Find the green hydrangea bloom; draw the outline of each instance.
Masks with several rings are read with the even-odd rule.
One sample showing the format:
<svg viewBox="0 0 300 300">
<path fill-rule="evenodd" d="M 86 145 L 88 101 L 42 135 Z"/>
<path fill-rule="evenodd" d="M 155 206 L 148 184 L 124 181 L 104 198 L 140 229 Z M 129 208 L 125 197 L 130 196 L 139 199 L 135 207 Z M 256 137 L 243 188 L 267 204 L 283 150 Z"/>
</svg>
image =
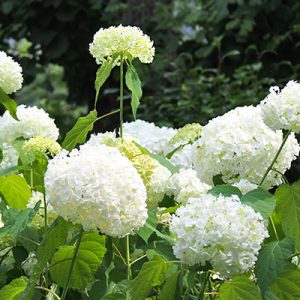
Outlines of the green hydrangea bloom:
<svg viewBox="0 0 300 300">
<path fill-rule="evenodd" d="M 58 154 L 61 150 L 61 146 L 54 140 L 53 139 L 40 136 L 37 136 L 30 139 L 24 143 L 23 147 L 23 151 L 28 154 L 35 154 L 33 155 L 44 154 L 49 155 L 53 157 Z"/>
</svg>

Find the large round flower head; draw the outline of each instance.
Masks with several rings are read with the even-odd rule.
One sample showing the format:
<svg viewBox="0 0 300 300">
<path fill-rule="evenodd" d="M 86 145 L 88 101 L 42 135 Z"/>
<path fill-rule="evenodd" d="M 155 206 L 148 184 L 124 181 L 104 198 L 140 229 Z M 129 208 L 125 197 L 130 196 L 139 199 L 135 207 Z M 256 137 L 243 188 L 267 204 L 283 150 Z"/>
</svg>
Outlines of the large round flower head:
<svg viewBox="0 0 300 300">
<path fill-rule="evenodd" d="M 35 106 L 31 107 L 26 107 L 25 105 L 21 105 L 17 107 L 17 111 L 16 113 L 19 120 L 18 121 L 11 117 L 8 111 L 6 111 L 0 121 L 0 141 L 11 142 L 17 138 L 22 137 L 28 139 L 37 136 L 47 137 L 52 139 L 57 140 L 59 133 L 58 129 L 55 124 L 53 119 L 42 109 Z"/>
<path fill-rule="evenodd" d="M 23 78 L 22 73 L 22 69 L 18 63 L 16 62 L 9 56 L 4 52 L 0 50 L 0 87 L 6 94 L 10 94 L 15 92 L 21 88 L 22 86 Z"/>
<path fill-rule="evenodd" d="M 93 145 L 93 146 L 105 144 L 105 145 L 118 148 L 121 154 L 127 157 L 131 161 L 133 165 L 136 169 L 141 177 L 146 187 L 147 193 L 147 208 L 153 208 L 157 207 L 158 203 L 162 201 L 167 191 L 167 186 L 171 173 L 168 169 L 159 164 L 155 159 L 144 153 L 137 147 L 133 141 L 126 139 L 116 138 L 114 133 L 110 132 L 106 133 L 101 133 L 96 135 L 92 135 L 90 139 L 86 144 L 88 146 Z"/>
<path fill-rule="evenodd" d="M 147 122 L 143 120 L 137 120 L 132 122 L 124 123 L 123 128 L 125 138 L 131 139 L 135 141 L 142 146 L 153 152 L 157 154 L 163 154 L 165 148 L 169 140 L 175 135 L 177 131 L 175 129 L 166 127 L 159 127 L 152 123 Z"/>
<path fill-rule="evenodd" d="M 186 204 L 190 198 L 196 198 L 202 195 L 207 193 L 211 186 L 201 182 L 197 175 L 195 171 L 191 169 L 180 169 L 178 173 L 173 174 L 170 179 L 168 185 L 168 194 L 173 195 L 176 201 L 180 203 Z"/>
<path fill-rule="evenodd" d="M 289 81 L 285 87 L 280 91 L 279 87 L 275 86 L 271 88 L 269 94 L 260 104 L 262 111 L 262 116 L 265 123 L 271 128 L 275 130 L 282 129 L 291 130 L 297 133 L 300 133 L 300 84 L 295 81 Z"/>
<path fill-rule="evenodd" d="M 148 36 L 143 33 L 140 28 L 136 27 L 120 25 L 116 27 L 112 26 L 106 29 L 101 28 L 94 36 L 93 41 L 90 45 L 89 51 L 96 60 L 98 64 L 101 64 L 107 60 L 110 60 L 114 54 L 123 54 L 124 57 L 130 60 L 136 58 L 137 58 L 143 63 L 152 63 L 155 51 L 153 43 Z"/>
<path fill-rule="evenodd" d="M 143 226 L 147 218 L 146 197 L 146 189 L 140 176 L 130 161 L 115 148 L 104 145 L 94 146 L 88 146 L 86 145 L 79 150 L 75 149 L 70 152 L 63 151 L 52 160 L 49 163 L 47 171 L 45 175 L 45 184 L 47 201 L 51 204 L 55 212 L 67 219 L 75 223 L 82 224 L 84 229 L 87 230 L 99 228 L 105 234 L 115 237 L 122 237 L 133 232 Z"/>
<path fill-rule="evenodd" d="M 195 168 L 200 179 L 208 184 L 212 184 L 213 176 L 221 174 L 223 181 L 227 182 L 236 181 L 240 179 L 246 179 L 254 184 L 259 184 L 263 176 L 267 169 L 271 164 L 283 140 L 283 135 L 281 131 L 274 131 L 267 126 L 262 120 L 260 107 L 247 106 L 249 107 L 239 107 L 230 111 L 222 116 L 212 119 L 203 129 L 200 139 L 196 142 L 197 146 L 197 156 L 195 162 Z M 291 163 L 299 153 L 299 146 L 293 133 L 288 139 L 273 168 L 283 174 L 291 165 Z M 281 175 L 277 172 L 272 170 L 268 175 L 263 186 L 268 189 L 283 182 Z"/>
<path fill-rule="evenodd" d="M 33 154 L 35 155 L 40 154 L 44 154 L 49 155 L 53 157 L 58 154 L 61 150 L 61 146 L 54 140 L 53 139 L 40 136 L 36 136 L 36 137 L 31 138 L 23 144 L 23 151 L 29 154 Z"/>
<path fill-rule="evenodd" d="M 184 127 L 177 129 L 177 133 L 173 136 L 167 144 L 165 149 L 164 150 L 165 155 L 173 151 L 179 147 L 187 144 L 191 144 L 197 140 L 200 136 L 203 128 L 200 124 L 196 123 L 192 123 L 190 124 L 186 124 Z"/>
<path fill-rule="evenodd" d="M 188 144 L 184 146 L 183 147 L 183 148 L 178 150 L 174 153 L 170 159 L 171 163 L 178 167 L 178 168 L 189 169 L 194 168 L 195 161 L 197 160 L 197 146 L 196 148 L 195 143 L 193 144 Z"/>
<path fill-rule="evenodd" d="M 170 224 L 170 231 L 175 234 L 176 240 L 173 249 L 175 256 L 184 263 L 191 265 L 199 264 L 204 265 L 208 262 L 212 265 L 213 269 L 221 274 L 221 276 L 230 277 L 235 274 L 246 272 L 254 266 L 259 251 L 263 241 L 268 235 L 265 222 L 259 213 L 256 213 L 252 208 L 241 203 L 236 195 L 225 197 L 221 195 L 217 197 L 209 194 L 196 198 L 191 198 L 185 206 L 180 207 L 172 217 Z"/>
<path fill-rule="evenodd" d="M 10 144 L 3 142 L 5 143 L 0 143 L 0 148 L 2 152 L 2 161 L 0 158 L 0 170 L 3 170 L 9 168 L 18 164 L 18 161 L 19 155 L 16 149 Z"/>
</svg>

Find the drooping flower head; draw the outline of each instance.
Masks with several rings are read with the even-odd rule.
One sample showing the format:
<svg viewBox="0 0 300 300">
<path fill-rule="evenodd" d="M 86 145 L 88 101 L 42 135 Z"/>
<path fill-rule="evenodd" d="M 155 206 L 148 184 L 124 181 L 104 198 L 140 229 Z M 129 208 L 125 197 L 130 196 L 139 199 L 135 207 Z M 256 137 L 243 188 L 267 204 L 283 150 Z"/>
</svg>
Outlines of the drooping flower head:
<svg viewBox="0 0 300 300">
<path fill-rule="evenodd" d="M 143 63 L 152 63 L 155 51 L 153 46 L 153 42 L 150 40 L 149 36 L 145 35 L 140 28 L 132 26 L 126 26 L 120 25 L 116 27 L 112 26 L 106 29 L 102 28 L 94 35 L 93 41 L 90 45 L 89 49 L 91 54 L 96 60 L 98 64 L 101 64 L 107 60 L 110 60 L 114 54 L 122 54 L 124 58 L 131 59 L 137 58 Z"/>
<path fill-rule="evenodd" d="M 191 198 L 185 206 L 180 207 L 172 217 L 170 225 L 170 231 L 176 236 L 176 242 L 173 247 L 174 255 L 184 263 L 191 265 L 199 264 L 204 265 L 208 262 L 212 265 L 213 269 L 218 272 L 223 276 L 230 277 L 235 274 L 244 273 L 254 266 L 263 241 L 268 235 L 266 225 L 261 215 L 255 212 L 252 208 L 241 203 L 236 195 L 225 197 L 221 195 L 217 197 L 212 195 L 207 194 L 197 198 Z"/>
<path fill-rule="evenodd" d="M 136 120 L 136 121 L 124 123 L 124 137 L 133 140 L 142 146 L 146 148 L 152 152 L 158 154 L 163 154 L 167 144 L 170 139 L 175 135 L 177 131 L 175 129 L 166 127 L 159 127 L 152 123 L 142 120 Z"/>
<path fill-rule="evenodd" d="M 4 52 L 0 50 L 0 87 L 6 94 L 10 94 L 15 92 L 21 88 L 22 86 L 23 79 L 21 66 L 16 62 L 9 56 Z"/>
<path fill-rule="evenodd" d="M 271 88 L 269 94 L 260 104 L 262 111 L 262 116 L 264 121 L 268 126 L 274 130 L 282 129 L 291 130 L 297 133 L 300 133 L 300 84 L 295 81 L 289 81 L 285 87 L 280 91 L 279 87 L 275 86 Z"/>
<path fill-rule="evenodd" d="M 89 230 L 98 228 L 105 234 L 115 237 L 122 237 L 133 232 L 143 226 L 147 218 L 146 197 L 146 189 L 140 176 L 130 161 L 115 148 L 104 145 L 95 146 L 89 145 L 85 145 L 79 150 L 75 149 L 70 152 L 63 151 L 52 160 L 49 163 L 45 178 L 45 185 L 47 201 L 51 204 L 55 212 L 66 219 L 78 224 L 82 224 L 85 230 Z"/>
<path fill-rule="evenodd" d="M 280 131 L 274 131 L 267 126 L 262 120 L 260 107 L 247 106 L 249 107 L 239 107 L 219 117 L 213 119 L 203 128 L 200 139 L 193 145 L 196 152 L 195 161 L 194 165 L 200 179 L 205 183 L 212 184 L 213 176 L 221 174 L 224 182 L 236 182 L 241 179 L 245 179 L 254 184 L 259 184 L 263 176 L 267 169 L 271 164 L 283 140 L 283 133 Z M 282 177 L 276 170 L 283 174 L 290 167 L 292 161 L 296 158 L 299 153 L 299 145 L 293 133 L 288 139 L 274 166 L 274 170 L 270 171 L 263 185 L 267 189 L 282 183 Z"/>
</svg>

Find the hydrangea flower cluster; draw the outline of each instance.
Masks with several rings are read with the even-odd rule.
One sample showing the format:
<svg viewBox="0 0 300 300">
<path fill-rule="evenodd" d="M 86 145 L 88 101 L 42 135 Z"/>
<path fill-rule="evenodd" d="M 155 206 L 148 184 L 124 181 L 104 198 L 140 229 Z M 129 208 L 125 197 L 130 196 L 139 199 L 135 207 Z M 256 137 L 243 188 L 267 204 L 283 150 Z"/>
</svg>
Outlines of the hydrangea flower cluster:
<svg viewBox="0 0 300 300">
<path fill-rule="evenodd" d="M 14 140 L 21 137 L 27 139 L 38 136 L 51 139 L 53 140 L 57 140 L 59 133 L 58 129 L 55 124 L 53 119 L 49 117 L 48 113 L 43 110 L 36 107 L 27 107 L 23 105 L 19 105 L 16 112 L 19 121 L 16 120 L 6 111 L 2 117 L 0 117 L 0 147 L 3 152 L 3 160 L 0 164 L 0 169 L 3 169 L 17 165 L 18 157 L 18 153 L 16 149 L 12 146 Z"/>
<path fill-rule="evenodd" d="M 191 265 L 199 264 L 204 265 L 209 262 L 212 266 L 221 276 L 230 277 L 235 274 L 244 273 L 254 266 L 263 241 L 268 235 L 265 223 L 261 215 L 255 212 L 251 207 L 241 204 L 238 197 L 235 195 L 228 197 L 221 195 L 217 197 L 209 194 L 205 194 L 199 198 L 191 198 L 185 206 L 180 207 L 172 217 L 170 225 L 170 231 L 176 235 L 176 242 L 173 247 L 174 255 L 184 263 Z"/>
<path fill-rule="evenodd" d="M 200 138 L 194 145 L 197 155 L 195 161 L 195 168 L 200 179 L 207 184 L 212 184 L 212 180 L 214 175 L 222 174 L 222 179 L 226 182 L 238 181 L 241 179 L 246 179 L 254 184 L 258 184 L 274 158 L 283 140 L 283 135 L 281 131 L 274 131 L 267 126 L 262 120 L 260 107 L 247 106 L 249 107 L 239 107 L 219 117 L 213 119 L 204 127 Z M 299 153 L 299 145 L 293 133 L 288 139 L 274 167 L 279 172 L 284 173 L 291 166 L 291 162 L 296 158 Z M 283 182 L 281 175 L 275 171 L 271 171 L 266 178 L 263 186 L 268 189 Z"/>
<path fill-rule="evenodd" d="M 75 149 L 69 153 L 63 150 L 54 159 L 50 161 L 48 167 L 45 177 L 45 185 L 47 200 L 53 207 L 54 211 L 66 219 L 79 224 L 83 225 L 84 230 L 89 230 L 98 228 L 104 233 L 113 237 L 122 237 L 133 232 L 143 226 L 147 218 L 146 197 L 146 189 L 140 176 L 130 161 L 115 148 L 104 145 L 96 146 L 86 145 L 79 150 Z"/>
<path fill-rule="evenodd" d="M 256 184 L 254 184 L 245 179 L 242 179 L 237 182 L 231 182 L 231 184 L 239 189 L 243 195 L 249 192 L 258 188 L 258 185 Z"/>
<path fill-rule="evenodd" d="M 171 138 L 175 135 L 177 131 L 175 129 L 166 127 L 159 127 L 152 123 L 147 122 L 143 120 L 137 120 L 132 122 L 124 123 L 124 137 L 135 141 L 142 146 L 146 148 L 152 152 L 158 154 L 163 154 L 167 144 Z"/>
<path fill-rule="evenodd" d="M 98 64 L 101 64 L 107 60 L 111 59 L 114 54 L 120 54 L 122 53 L 124 57 L 130 60 L 136 58 L 137 58 L 143 63 L 152 63 L 155 52 L 153 45 L 153 43 L 148 36 L 143 33 L 140 28 L 133 26 L 126 26 L 120 25 L 116 27 L 112 26 L 106 29 L 101 28 L 94 36 L 93 41 L 90 45 L 89 51 L 96 60 Z"/>
<path fill-rule="evenodd" d="M 23 80 L 22 69 L 20 65 L 4 52 L 0 50 L 0 87 L 6 94 L 10 94 L 15 92 L 21 88 Z"/>
<path fill-rule="evenodd" d="M 195 171 L 191 169 L 182 169 L 177 173 L 173 174 L 170 179 L 168 185 L 168 194 L 173 195 L 176 201 L 185 205 L 190 198 L 196 198 L 201 196 L 207 193 L 211 186 L 201 182 L 197 175 Z"/>
<path fill-rule="evenodd" d="M 291 130 L 297 133 L 300 133 L 300 84 L 295 81 L 289 81 L 285 87 L 280 91 L 279 87 L 275 86 L 271 88 L 268 96 L 262 101 L 260 105 L 262 110 L 262 116 L 264 121 L 268 126 L 274 130 L 282 129 Z"/>
<path fill-rule="evenodd" d="M 90 145 L 95 146 L 105 144 L 105 145 L 118 148 L 119 151 L 131 161 L 133 165 L 136 169 L 141 177 L 147 190 L 147 204 L 148 208 L 153 208 L 157 207 L 158 203 L 162 201 L 167 191 L 167 187 L 168 183 L 171 173 L 168 169 L 159 164 L 156 160 L 152 158 L 148 155 L 143 153 L 131 140 L 125 139 L 116 138 L 114 133 L 110 132 L 107 132 L 103 134 L 92 135 L 89 141 L 81 147 L 90 146 Z"/>
<path fill-rule="evenodd" d="M 53 157 L 58 154 L 61 150 L 61 146 L 54 140 L 53 139 L 41 136 L 37 136 L 32 138 L 25 142 L 23 146 L 23 150 L 27 153 L 38 154 L 44 154 L 49 155 Z"/>
<path fill-rule="evenodd" d="M 189 169 L 193 169 L 196 161 L 197 159 L 197 149 L 194 144 L 187 144 L 181 149 L 180 149 L 174 153 L 170 159 L 171 163 L 178 167 L 178 168 Z"/>
</svg>

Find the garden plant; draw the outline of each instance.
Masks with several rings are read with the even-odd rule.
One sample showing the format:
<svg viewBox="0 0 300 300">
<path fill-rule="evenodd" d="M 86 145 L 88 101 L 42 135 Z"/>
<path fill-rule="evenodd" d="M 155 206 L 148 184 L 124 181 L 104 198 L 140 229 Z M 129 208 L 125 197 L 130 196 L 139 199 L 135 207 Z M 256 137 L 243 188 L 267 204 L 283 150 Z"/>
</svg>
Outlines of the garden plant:
<svg viewBox="0 0 300 300">
<path fill-rule="evenodd" d="M 98 30 L 88 47 L 99 67 L 96 74 L 94 108 L 85 116 L 79 118 L 59 145 L 59 130 L 46 111 L 35 106 L 17 105 L 11 95 L 21 88 L 23 79 L 21 66 L 4 52 L 0 51 L 0 101 L 6 110 L 0 120 L 0 207 L 1 211 L 0 246 L 0 299 L 7 300 L 24 299 L 91 300 L 151 300 L 200 299 L 287 300 L 300 299 L 300 271 L 298 265 L 300 252 L 300 181 L 290 184 L 284 174 L 299 154 L 300 148 L 296 136 L 300 131 L 300 84 L 290 79 L 282 89 L 276 86 L 271 87 L 268 96 L 255 106 L 241 106 L 210 120 L 207 124 L 191 123 L 178 129 L 158 126 L 137 118 L 138 107 L 143 98 L 142 84 L 133 61 L 149 64 L 156 58 L 152 40 L 137 27 L 120 25 Z M 113 69 L 117 69 L 119 76 L 119 109 L 104 114 L 97 109 L 100 89 L 110 76 Z M 119 126 L 114 131 L 90 135 L 95 123 L 119 114 Z M 128 123 L 124 118 L 124 107 L 129 92 L 133 121 Z"/>
</svg>

